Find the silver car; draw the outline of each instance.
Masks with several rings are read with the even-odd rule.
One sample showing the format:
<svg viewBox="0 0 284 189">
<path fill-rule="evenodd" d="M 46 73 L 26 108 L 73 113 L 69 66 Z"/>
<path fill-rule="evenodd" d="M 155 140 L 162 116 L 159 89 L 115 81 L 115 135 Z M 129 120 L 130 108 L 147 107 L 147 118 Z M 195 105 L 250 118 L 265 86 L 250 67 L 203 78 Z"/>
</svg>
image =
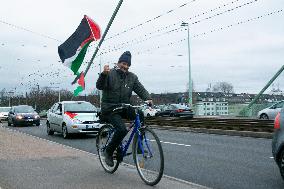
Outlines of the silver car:
<svg viewBox="0 0 284 189">
<path fill-rule="evenodd" d="M 7 120 L 8 118 L 8 114 L 11 108 L 12 107 L 0 107 L 0 121 L 3 120 Z"/>
<path fill-rule="evenodd" d="M 97 116 L 97 108 L 89 102 L 83 101 L 63 101 L 54 104 L 49 110 L 47 114 L 47 134 L 52 136 L 55 132 L 62 133 L 64 138 L 68 138 L 72 134 L 81 133 L 88 134 L 97 133 L 101 126 L 99 122 L 99 118 Z"/>
<path fill-rule="evenodd" d="M 279 101 L 281 102 L 278 102 L 269 107 L 262 110 L 258 112 L 257 118 L 258 117 L 260 119 L 267 119 L 274 120 L 276 116 L 281 110 L 282 107 L 284 107 L 284 101 Z"/>
</svg>

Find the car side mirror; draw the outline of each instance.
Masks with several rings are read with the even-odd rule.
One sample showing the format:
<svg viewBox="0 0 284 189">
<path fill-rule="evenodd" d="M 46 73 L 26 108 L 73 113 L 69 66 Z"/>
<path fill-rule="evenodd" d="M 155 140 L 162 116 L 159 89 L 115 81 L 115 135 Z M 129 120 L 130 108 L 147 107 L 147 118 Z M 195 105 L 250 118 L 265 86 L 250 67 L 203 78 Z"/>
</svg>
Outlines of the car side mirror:
<svg viewBox="0 0 284 189">
<path fill-rule="evenodd" d="M 55 113 L 55 114 L 62 115 L 62 111 L 61 113 L 58 109 Z"/>
</svg>

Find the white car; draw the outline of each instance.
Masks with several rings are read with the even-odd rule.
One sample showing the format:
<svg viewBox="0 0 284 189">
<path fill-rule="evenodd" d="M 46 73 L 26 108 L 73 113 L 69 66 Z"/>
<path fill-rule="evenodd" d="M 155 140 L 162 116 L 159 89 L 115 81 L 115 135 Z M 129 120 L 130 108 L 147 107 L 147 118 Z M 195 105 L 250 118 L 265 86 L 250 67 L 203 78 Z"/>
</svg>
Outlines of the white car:
<svg viewBox="0 0 284 189">
<path fill-rule="evenodd" d="M 52 136 L 55 132 L 62 133 L 64 138 L 68 138 L 72 134 L 81 133 L 90 134 L 97 133 L 101 126 L 99 122 L 99 118 L 97 116 L 97 108 L 89 102 L 83 101 L 63 101 L 54 104 L 49 110 L 47 114 L 47 124 L 46 122 L 47 130 L 47 134 Z"/>
<path fill-rule="evenodd" d="M 0 121 L 5 120 L 9 119 L 8 118 L 8 114 L 11 108 L 12 107 L 0 107 Z"/>
<path fill-rule="evenodd" d="M 147 106 L 142 106 L 141 110 L 143 111 L 145 117 L 149 117 L 156 116 L 156 115 L 160 110 L 161 109 L 157 109 Z"/>
<path fill-rule="evenodd" d="M 278 102 L 269 107 L 262 110 L 258 112 L 257 117 L 260 119 L 265 119 L 274 120 L 276 116 L 281 110 L 282 107 L 284 107 L 284 101 L 279 101 L 281 102 Z"/>
</svg>

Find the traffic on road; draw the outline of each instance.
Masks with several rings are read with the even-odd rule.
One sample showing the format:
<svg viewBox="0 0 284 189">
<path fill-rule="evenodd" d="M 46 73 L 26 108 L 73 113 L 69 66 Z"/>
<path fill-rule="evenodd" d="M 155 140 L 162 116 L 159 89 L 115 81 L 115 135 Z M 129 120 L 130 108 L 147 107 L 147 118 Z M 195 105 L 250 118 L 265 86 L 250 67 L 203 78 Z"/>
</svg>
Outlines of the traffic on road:
<svg viewBox="0 0 284 189">
<path fill-rule="evenodd" d="M 216 188 L 225 189 L 229 188 L 236 189 L 242 188 L 253 189 L 277 189 L 283 188 L 284 183 L 280 176 L 278 168 L 273 159 L 271 152 L 271 139 L 243 137 L 238 137 L 197 133 L 160 130 L 155 130 L 160 137 L 164 152 L 165 158 L 165 167 L 164 174 L 184 180 L 212 188 Z M 93 154 L 97 154 L 95 144 L 96 134 L 76 135 L 69 139 L 64 139 L 61 133 L 56 133 L 52 136 L 48 135 L 46 131 L 46 120 L 41 120 L 41 124 L 39 127 L 31 126 L 12 127 L 12 129 L 25 133 L 79 149 Z M 127 157 L 124 161 L 131 165 L 133 161 L 131 157 Z M 2 126 L 11 128 L 3 121 Z"/>
</svg>

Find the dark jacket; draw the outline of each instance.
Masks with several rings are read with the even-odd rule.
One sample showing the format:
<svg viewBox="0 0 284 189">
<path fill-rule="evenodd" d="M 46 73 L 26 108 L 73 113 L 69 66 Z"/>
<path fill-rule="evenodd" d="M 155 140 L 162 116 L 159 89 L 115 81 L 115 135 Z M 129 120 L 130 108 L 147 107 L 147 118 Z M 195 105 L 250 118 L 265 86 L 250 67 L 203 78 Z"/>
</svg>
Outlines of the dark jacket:
<svg viewBox="0 0 284 189">
<path fill-rule="evenodd" d="M 130 98 L 132 94 L 133 90 L 143 101 L 150 99 L 150 96 L 148 92 L 144 87 L 139 81 L 137 76 L 134 73 L 130 72 L 125 73 L 122 71 L 118 69 L 111 69 L 109 73 L 107 74 L 101 73 L 96 83 L 97 90 L 98 89 L 103 91 L 101 109 L 102 107 L 102 112 L 103 114 L 107 114 L 111 112 L 119 103 L 130 103 Z"/>
</svg>

